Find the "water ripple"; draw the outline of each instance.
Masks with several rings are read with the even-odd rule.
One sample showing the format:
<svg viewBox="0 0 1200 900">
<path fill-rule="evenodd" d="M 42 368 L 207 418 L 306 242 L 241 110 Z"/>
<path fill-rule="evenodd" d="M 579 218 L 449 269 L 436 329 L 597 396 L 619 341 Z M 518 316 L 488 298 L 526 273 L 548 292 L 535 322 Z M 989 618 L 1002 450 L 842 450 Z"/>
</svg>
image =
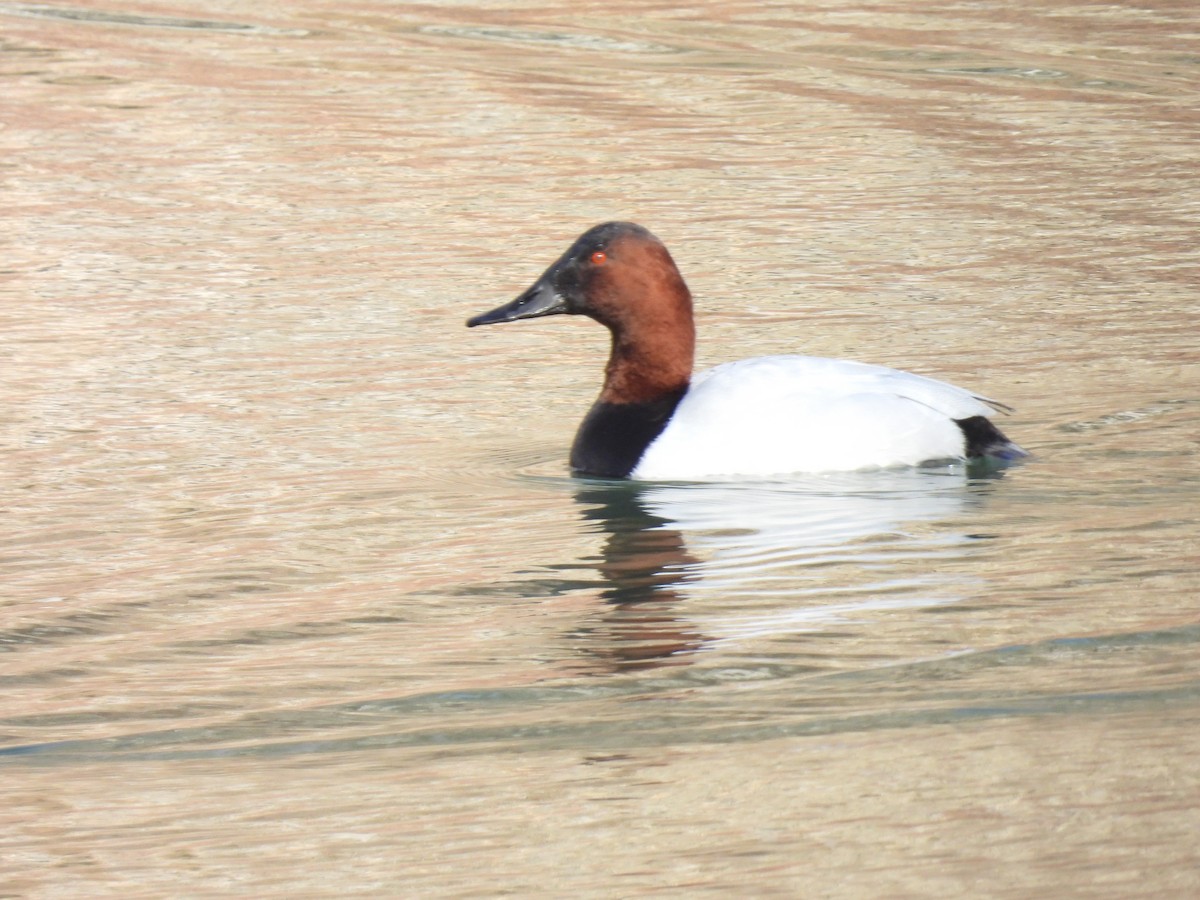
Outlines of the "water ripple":
<svg viewBox="0 0 1200 900">
<path fill-rule="evenodd" d="M 844 672 L 814 674 L 807 666 L 765 661 L 751 666 L 687 667 L 616 679 L 428 692 L 410 696 L 354 701 L 307 709 L 252 712 L 225 724 L 180 727 L 110 738 L 11 745 L 0 750 L 0 758 L 53 761 L 79 757 L 137 759 L 272 756 L 350 751 L 399 746 L 468 747 L 504 743 L 543 749 L 552 747 L 627 748 L 686 742 L 759 741 L 768 735 L 793 736 L 930 726 L 972 719 L 1100 714 L 1137 706 L 1195 706 L 1200 699 L 1200 683 L 1193 680 L 1130 688 L 1115 681 L 1111 687 L 1090 677 L 1086 690 L 1077 682 L 1051 690 L 1022 691 L 969 685 L 969 679 L 994 668 L 1061 666 L 1068 656 L 1079 667 L 1106 667 L 1112 653 L 1151 653 L 1161 658 L 1175 651 L 1189 658 L 1200 637 L 1200 627 L 1193 626 L 1051 640 Z M 729 683 L 785 684 L 792 713 L 764 726 L 751 716 L 733 715 L 710 690 Z M 554 710 L 599 702 L 617 702 L 616 713 L 582 719 L 557 716 Z M 57 718 L 27 715 L 2 721 L 0 725 L 59 725 Z M 847 701 L 865 690 L 875 698 L 875 711 L 863 712 L 861 704 Z M 646 702 L 671 698 L 671 705 L 645 716 Z M 360 730 L 358 734 L 331 736 L 341 729 Z M 637 699 L 637 714 L 623 704 Z M 830 706 L 845 708 L 846 712 L 829 714 Z M 374 724 L 383 731 L 360 733 Z"/>
<path fill-rule="evenodd" d="M 582 50 L 627 53 L 649 54 L 680 53 L 678 48 L 656 43 L 616 39 L 602 35 L 564 32 L 539 31 L 488 26 L 455 26 L 429 25 L 418 28 L 419 33 L 499 42 L 535 44 Z"/>
<path fill-rule="evenodd" d="M 272 28 L 268 26 L 224 21 L 144 15 L 132 13 L 112 12 L 35 4 L 13 3 L 0 4 L 0 13 L 21 16 L 60 19 L 105 24 L 129 25 L 133 26 L 251 33 L 292 36 L 303 36 L 309 33 L 305 30 Z"/>
</svg>

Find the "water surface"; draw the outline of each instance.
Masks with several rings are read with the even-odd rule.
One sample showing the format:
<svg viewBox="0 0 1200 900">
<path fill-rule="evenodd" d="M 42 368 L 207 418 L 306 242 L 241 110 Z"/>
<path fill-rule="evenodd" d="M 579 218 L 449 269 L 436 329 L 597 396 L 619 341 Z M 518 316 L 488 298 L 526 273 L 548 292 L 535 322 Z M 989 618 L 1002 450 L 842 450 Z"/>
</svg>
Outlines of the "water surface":
<svg viewBox="0 0 1200 900">
<path fill-rule="evenodd" d="M 5 259 L 0 270 L 1 540 L 0 858 L 5 891 L 20 896 L 338 895 L 1191 896 L 1199 890 L 1200 550 L 1200 386 L 1196 332 L 1200 66 L 1193 4 L 933 3 L 578 4 L 160 3 L 0 4 Z M 990 477 L 957 469 L 802 478 L 776 484 L 622 485 L 570 478 L 564 462 L 574 428 L 597 389 L 607 338 L 592 322 L 557 319 L 468 332 L 464 319 L 517 294 L 585 227 L 611 217 L 641 221 L 667 241 L 696 295 L 703 364 L 782 351 L 853 357 L 957 381 L 1017 407 L 1001 424 L 1035 459 Z"/>
</svg>

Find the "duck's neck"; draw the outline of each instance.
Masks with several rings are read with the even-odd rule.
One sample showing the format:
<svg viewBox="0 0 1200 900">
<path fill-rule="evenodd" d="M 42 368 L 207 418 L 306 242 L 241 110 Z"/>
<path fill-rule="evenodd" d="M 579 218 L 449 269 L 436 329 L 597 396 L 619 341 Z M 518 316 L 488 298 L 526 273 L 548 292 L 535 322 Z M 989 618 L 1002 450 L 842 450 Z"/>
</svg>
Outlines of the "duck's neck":
<svg viewBox="0 0 1200 900">
<path fill-rule="evenodd" d="M 640 404 L 652 402 L 667 396 L 683 394 L 689 384 L 694 364 L 695 333 L 689 304 L 674 315 L 660 314 L 652 323 L 640 323 L 637 329 L 612 327 L 612 344 L 603 387 L 597 402 L 619 404 Z"/>
<path fill-rule="evenodd" d="M 694 354 L 694 334 L 689 308 L 685 317 L 656 329 L 639 329 L 634 340 L 628 330 L 613 328 L 613 341 L 603 389 L 578 430 L 571 454 L 571 466 L 578 473 L 606 477 L 628 477 L 636 467 L 647 447 L 661 434 L 689 386 Z"/>
<path fill-rule="evenodd" d="M 695 336 L 690 292 L 665 248 L 659 242 L 617 246 L 614 256 L 625 258 L 627 264 L 618 277 L 600 275 L 591 285 L 589 315 L 609 328 L 613 338 L 603 388 L 577 433 L 570 459 L 576 472 L 607 477 L 626 477 L 635 469 L 645 450 L 662 432 L 689 387 L 694 358 Z"/>
</svg>

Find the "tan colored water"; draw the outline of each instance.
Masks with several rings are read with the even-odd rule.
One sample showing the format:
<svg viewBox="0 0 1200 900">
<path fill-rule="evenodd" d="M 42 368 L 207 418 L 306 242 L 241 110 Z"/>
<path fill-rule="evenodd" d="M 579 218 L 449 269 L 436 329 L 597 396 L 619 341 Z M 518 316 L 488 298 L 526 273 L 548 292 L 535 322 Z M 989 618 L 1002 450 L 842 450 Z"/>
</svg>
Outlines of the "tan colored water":
<svg viewBox="0 0 1200 900">
<path fill-rule="evenodd" d="M 1200 467 L 1200 257 L 1200 16 L 1192 0 L 1097 4 L 1046 2 L 382 3 L 80 2 L 0 5 L 3 228 L 0 387 L 3 495 L 0 627 L 0 895 L 33 897 L 336 896 L 1186 897 L 1200 893 Z M 1037 458 L 997 479 L 906 473 L 755 486 L 632 488 L 572 481 L 564 460 L 575 425 L 596 392 L 607 337 L 592 322 L 557 319 L 468 332 L 463 320 L 516 294 L 587 225 L 617 216 L 644 222 L 668 242 L 697 296 L 704 363 L 778 351 L 847 356 L 911 369 L 985 391 L 1019 409 L 1001 424 Z"/>
</svg>

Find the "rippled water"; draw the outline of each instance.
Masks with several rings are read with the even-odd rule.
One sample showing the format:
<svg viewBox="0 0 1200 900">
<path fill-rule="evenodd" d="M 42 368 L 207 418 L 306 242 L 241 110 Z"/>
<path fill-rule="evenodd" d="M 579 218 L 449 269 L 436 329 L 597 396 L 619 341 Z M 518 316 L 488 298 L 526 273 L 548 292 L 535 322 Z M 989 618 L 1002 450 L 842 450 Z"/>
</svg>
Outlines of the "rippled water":
<svg viewBox="0 0 1200 900">
<path fill-rule="evenodd" d="M 322 895 L 1191 896 L 1199 891 L 1200 618 L 1198 297 L 1200 17 L 1191 2 L 1077 3 L 333 4 L 315 3 L 0 3 L 2 228 L 0 615 L 0 885 L 12 896 Z M 575 425 L 597 390 L 607 337 L 591 322 L 555 320 L 467 332 L 464 319 L 516 294 L 586 226 L 611 217 L 640 220 L 667 241 L 697 297 L 703 363 L 781 351 L 846 356 L 915 370 L 973 387 L 1018 408 L 1002 426 L 1036 458 L 992 477 L 956 470 L 809 477 L 776 484 L 626 485 L 570 479 L 564 461 Z"/>
</svg>

